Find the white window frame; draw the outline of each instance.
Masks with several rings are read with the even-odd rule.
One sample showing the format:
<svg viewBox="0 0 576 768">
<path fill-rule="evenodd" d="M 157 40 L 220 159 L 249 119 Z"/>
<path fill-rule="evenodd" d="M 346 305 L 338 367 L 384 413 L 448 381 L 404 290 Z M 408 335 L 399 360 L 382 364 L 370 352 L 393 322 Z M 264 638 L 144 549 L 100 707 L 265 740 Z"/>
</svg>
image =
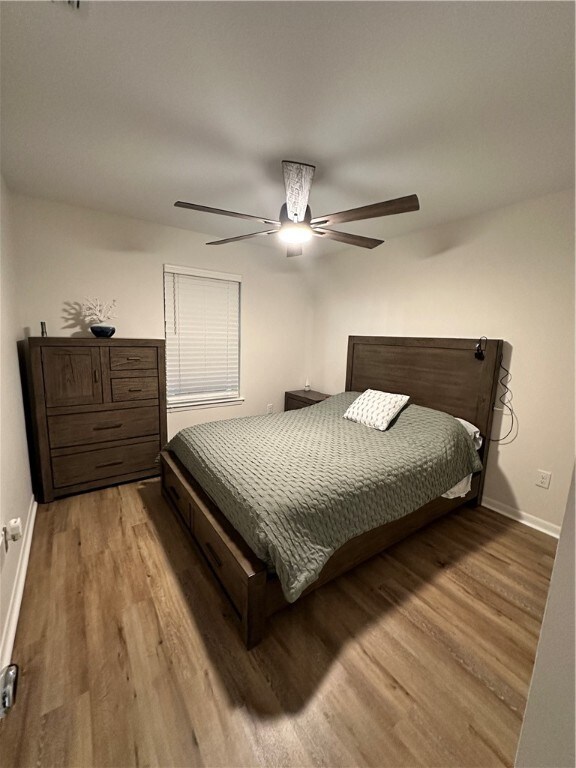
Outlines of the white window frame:
<svg viewBox="0 0 576 768">
<path fill-rule="evenodd" d="M 170 356 L 170 336 L 174 337 L 174 332 L 170 328 L 175 329 L 177 323 L 176 310 L 175 306 L 173 312 L 167 307 L 167 282 L 166 278 L 167 274 L 179 275 L 238 284 L 238 324 L 237 357 L 238 365 L 237 378 L 238 388 L 232 391 L 193 393 L 167 394 L 167 410 L 172 411 L 195 408 L 206 408 L 243 404 L 244 399 L 240 394 L 240 353 L 241 331 L 241 287 L 242 279 L 241 275 L 205 270 L 184 266 L 164 264 L 163 276 L 165 333 L 166 343 L 167 388 L 169 392 L 168 371 L 168 364 Z"/>
</svg>

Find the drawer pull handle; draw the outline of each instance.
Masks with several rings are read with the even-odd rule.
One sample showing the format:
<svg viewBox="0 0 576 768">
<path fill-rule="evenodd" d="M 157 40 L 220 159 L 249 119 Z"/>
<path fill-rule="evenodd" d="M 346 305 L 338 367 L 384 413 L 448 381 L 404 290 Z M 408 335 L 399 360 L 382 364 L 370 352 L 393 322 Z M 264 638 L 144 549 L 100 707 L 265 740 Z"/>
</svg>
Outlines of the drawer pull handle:
<svg viewBox="0 0 576 768">
<path fill-rule="evenodd" d="M 205 546 L 211 558 L 217 566 L 218 567 L 222 567 L 222 562 L 212 547 L 209 542 L 205 542 Z"/>
<path fill-rule="evenodd" d="M 173 496 L 179 501 L 180 499 L 180 497 L 177 491 L 173 486 L 169 486 L 170 491 Z"/>
<path fill-rule="evenodd" d="M 126 359 L 129 361 L 140 361 L 143 359 L 140 357 L 127 357 Z"/>
<path fill-rule="evenodd" d="M 98 384 L 99 382 L 99 373 L 98 369 L 94 369 L 93 373 L 93 377 L 94 383 Z"/>
<path fill-rule="evenodd" d="M 110 462 L 96 465 L 96 468 L 103 468 L 120 465 L 124 463 L 123 461 L 112 461 L 114 462 Z"/>
<path fill-rule="evenodd" d="M 128 391 L 131 392 L 141 392 L 142 390 L 142 388 L 129 388 Z"/>
<path fill-rule="evenodd" d="M 116 424 L 104 425 L 96 426 L 92 427 L 93 431 L 99 431 L 111 429 L 117 429 L 122 427 L 123 425 L 122 423 L 118 423 Z"/>
</svg>

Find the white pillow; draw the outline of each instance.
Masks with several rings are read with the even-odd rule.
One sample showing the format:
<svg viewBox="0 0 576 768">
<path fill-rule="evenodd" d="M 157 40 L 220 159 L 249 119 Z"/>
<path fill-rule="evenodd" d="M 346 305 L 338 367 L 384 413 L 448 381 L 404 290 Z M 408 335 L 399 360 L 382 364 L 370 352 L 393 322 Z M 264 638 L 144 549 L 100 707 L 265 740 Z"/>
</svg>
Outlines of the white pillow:
<svg viewBox="0 0 576 768">
<path fill-rule="evenodd" d="M 456 420 L 459 421 L 466 430 L 472 439 L 475 447 L 478 451 L 481 448 L 483 440 L 479 429 L 474 425 L 467 421 L 460 418 L 456 417 Z"/>
<path fill-rule="evenodd" d="M 409 399 L 409 395 L 395 394 L 369 389 L 355 399 L 344 414 L 344 418 L 382 431 L 386 430 L 390 423 L 406 404 Z"/>
</svg>

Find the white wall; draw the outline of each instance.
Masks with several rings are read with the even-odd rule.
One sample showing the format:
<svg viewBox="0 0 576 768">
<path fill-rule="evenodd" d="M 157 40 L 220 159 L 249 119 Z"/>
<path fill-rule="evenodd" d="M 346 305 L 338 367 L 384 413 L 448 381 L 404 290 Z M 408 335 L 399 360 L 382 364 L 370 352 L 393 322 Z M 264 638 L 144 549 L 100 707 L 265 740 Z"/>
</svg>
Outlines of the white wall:
<svg viewBox="0 0 576 768">
<path fill-rule="evenodd" d="M 332 393 L 344 389 L 347 336 L 352 334 L 502 338 L 507 342 L 504 361 L 512 372 L 511 387 L 519 423 L 518 437 L 509 445 L 491 444 L 484 502 L 518 517 L 543 519 L 545 528 L 558 532 L 562 520 L 574 458 L 574 193 L 566 191 L 389 241 L 372 252 L 356 248 L 320 259 L 309 266 L 314 306 L 311 377 L 313 388 Z M 534 481 L 537 468 L 553 472 L 549 491 L 535 487 Z M 510 421 L 496 413 L 493 437 L 507 433 Z"/>
<path fill-rule="evenodd" d="M 0 252 L 0 496 L 0 528 L 7 524 L 8 519 L 21 517 L 26 535 L 17 542 L 10 542 L 8 552 L 5 552 L 4 543 L 0 543 L 0 669 L 9 663 L 16 626 L 16 621 L 21 597 L 32 530 L 34 508 L 30 478 L 22 397 L 17 352 L 17 341 L 21 336 L 16 320 L 19 289 L 17 274 L 17 263 L 13 240 L 13 214 L 11 196 L 0 178 L 0 215 L 1 229 Z"/>
<path fill-rule="evenodd" d="M 49 334 L 67 336 L 77 331 L 66 322 L 65 307 L 89 295 L 118 299 L 117 336 L 163 337 L 162 263 L 174 263 L 243 274 L 242 391 L 247 400 L 242 406 L 171 413 L 168 432 L 204 420 L 262 413 L 270 401 L 279 411 L 285 389 L 300 388 L 308 375 L 313 388 L 332 393 L 344 389 L 347 336 L 353 334 L 489 337 L 505 339 L 519 429 L 516 439 L 508 445 L 492 444 L 485 490 L 485 503 L 558 532 L 562 520 L 574 456 L 574 192 L 566 191 L 393 240 L 373 251 L 350 249 L 317 259 L 286 259 L 281 251 L 243 243 L 221 248 L 204 246 L 207 238 L 197 233 L 42 200 L 13 196 L 14 237 L 19 259 L 18 327 L 38 336 L 40 320 L 46 320 Z M 544 491 L 533 484 L 537 468 L 553 472 L 550 490 Z M 496 413 L 493 436 L 505 435 L 509 421 Z"/>
<path fill-rule="evenodd" d="M 515 763 L 516 768 L 572 768 L 576 764 L 575 743 L 575 630 L 574 620 L 575 590 L 574 554 L 575 550 L 575 493 L 573 477 L 555 561 L 537 652 Z"/>
<path fill-rule="evenodd" d="M 244 405 L 173 412 L 168 419 L 169 436 L 182 427 L 202 421 L 265 413 L 267 403 L 273 403 L 275 410 L 282 410 L 284 390 L 303 387 L 305 377 L 305 340 L 310 304 L 305 282 L 295 260 L 287 260 L 282 251 L 241 243 L 227 247 L 207 247 L 204 242 L 211 238 L 185 230 L 38 199 L 14 196 L 14 222 L 21 284 L 18 301 L 18 323 L 23 334 L 40 336 L 40 321 L 46 321 L 49 336 L 67 336 L 79 334 L 78 325 L 68 319 L 72 309 L 88 295 L 107 300 L 117 298 L 116 337 L 164 338 L 163 292 L 163 263 L 169 263 L 242 274 L 241 394 L 245 397 Z"/>
</svg>

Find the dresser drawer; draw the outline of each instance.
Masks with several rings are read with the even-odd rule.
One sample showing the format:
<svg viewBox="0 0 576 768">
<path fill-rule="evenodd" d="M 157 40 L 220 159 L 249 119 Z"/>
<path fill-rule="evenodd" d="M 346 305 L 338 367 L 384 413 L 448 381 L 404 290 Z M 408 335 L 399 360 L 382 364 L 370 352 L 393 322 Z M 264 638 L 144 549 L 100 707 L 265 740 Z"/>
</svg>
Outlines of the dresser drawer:
<svg viewBox="0 0 576 768">
<path fill-rule="evenodd" d="M 285 411 L 294 410 L 314 405 L 328 398 L 330 395 L 313 390 L 294 390 L 285 392 Z"/>
<path fill-rule="evenodd" d="M 157 435 L 159 431 L 159 412 L 157 406 L 130 408 L 107 411 L 99 411 L 53 416 L 48 417 L 48 429 L 51 449 L 77 445 L 83 445 L 113 440 L 152 435 Z"/>
<path fill-rule="evenodd" d="M 135 347 L 121 347 L 119 348 L 112 348 L 109 350 L 110 356 L 110 367 L 111 371 L 122 370 L 132 370 L 157 369 L 157 352 L 155 348 Z"/>
<path fill-rule="evenodd" d="M 285 411 L 294 410 L 309 407 L 312 403 L 303 401 L 286 395 L 285 398 Z"/>
<path fill-rule="evenodd" d="M 158 399 L 158 378 L 151 376 L 146 377 L 130 378 L 116 378 L 111 380 L 112 394 L 112 400 L 115 402 L 145 399 Z"/>
<path fill-rule="evenodd" d="M 107 478 L 118 477 L 140 471 L 157 469 L 156 461 L 159 451 L 159 441 L 155 440 L 150 442 L 90 451 L 82 451 L 71 455 L 52 458 L 52 470 L 54 487 L 58 488 Z"/>
</svg>

